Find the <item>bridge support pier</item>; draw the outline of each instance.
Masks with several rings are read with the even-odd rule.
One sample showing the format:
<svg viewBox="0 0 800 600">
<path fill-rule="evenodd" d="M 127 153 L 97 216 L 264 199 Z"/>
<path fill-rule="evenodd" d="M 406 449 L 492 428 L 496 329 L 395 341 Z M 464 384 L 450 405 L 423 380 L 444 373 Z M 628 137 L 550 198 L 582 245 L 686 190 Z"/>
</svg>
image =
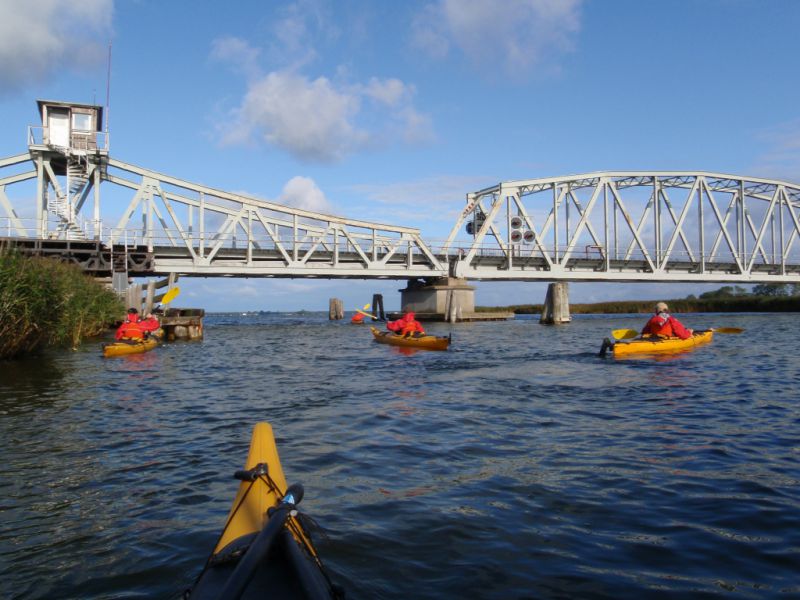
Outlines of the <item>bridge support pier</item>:
<svg viewBox="0 0 800 600">
<path fill-rule="evenodd" d="M 428 280 L 409 280 L 407 287 L 401 290 L 401 307 L 403 312 L 412 311 L 416 314 L 418 319 L 424 321 L 444 321 L 455 322 L 475 319 L 474 304 L 474 287 L 467 284 L 466 279 L 447 277 Z"/>
<path fill-rule="evenodd" d="M 569 323 L 571 320 L 569 309 L 568 290 L 568 286 L 567 282 L 556 282 L 549 284 L 543 309 L 540 319 L 540 324 L 562 324 Z"/>
<path fill-rule="evenodd" d="M 475 287 L 468 284 L 466 278 L 443 277 L 439 278 L 421 280 L 415 279 L 409 281 L 407 287 L 401 290 L 401 308 L 403 312 L 413 311 L 420 321 L 444 321 L 452 323 L 470 321 L 504 320 L 515 317 L 513 313 L 497 312 L 475 312 Z"/>
</svg>

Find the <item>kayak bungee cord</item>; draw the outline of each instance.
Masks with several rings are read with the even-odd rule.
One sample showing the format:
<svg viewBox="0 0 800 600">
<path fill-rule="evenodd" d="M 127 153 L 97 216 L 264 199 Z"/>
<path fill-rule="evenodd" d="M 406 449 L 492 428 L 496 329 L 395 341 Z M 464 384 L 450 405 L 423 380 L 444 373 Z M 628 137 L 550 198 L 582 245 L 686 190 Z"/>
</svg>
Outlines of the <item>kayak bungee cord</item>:
<svg viewBox="0 0 800 600">
<path fill-rule="evenodd" d="M 234 477 L 244 482 L 250 482 L 238 502 L 231 512 L 214 545 L 217 548 L 237 514 L 255 485 L 259 480 L 267 486 L 266 493 L 273 493 L 281 499 L 277 506 L 272 507 L 267 510 L 268 519 L 261 531 L 268 527 L 274 512 L 288 505 L 290 509 L 285 522 L 280 526 L 286 528 L 294 540 L 299 543 L 305 552 L 314 562 L 327 583 L 330 591 L 335 598 L 344 598 L 343 590 L 333 582 L 315 549 L 309 532 L 301 520 L 307 519 L 316 525 L 311 517 L 298 511 L 296 506 L 302 497 L 302 486 L 292 486 L 284 492 L 271 477 L 267 463 L 260 463 L 251 469 L 234 472 Z M 191 586 L 184 593 L 184 598 L 188 598 L 191 593 L 207 570 L 221 563 L 243 560 L 252 546 L 252 542 L 246 546 L 231 553 L 221 555 L 221 550 L 215 554 L 213 550 L 204 567 Z M 299 498 L 295 501 L 297 493 L 295 488 L 299 488 Z"/>
</svg>

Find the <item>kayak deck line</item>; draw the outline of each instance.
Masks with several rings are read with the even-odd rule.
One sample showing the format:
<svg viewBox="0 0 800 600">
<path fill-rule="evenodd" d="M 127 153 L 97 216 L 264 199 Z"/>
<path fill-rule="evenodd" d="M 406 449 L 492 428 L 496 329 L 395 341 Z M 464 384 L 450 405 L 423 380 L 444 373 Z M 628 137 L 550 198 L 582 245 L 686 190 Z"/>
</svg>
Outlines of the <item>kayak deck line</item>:
<svg viewBox="0 0 800 600">
<path fill-rule="evenodd" d="M 713 340 L 713 330 L 694 332 L 690 338 L 682 339 L 677 337 L 647 336 L 629 340 L 620 340 L 613 342 L 607 337 L 603 342 L 600 352 L 600 356 L 604 356 L 609 349 L 613 352 L 614 357 L 626 356 L 640 354 L 656 354 L 685 351 L 709 343 Z"/>
<path fill-rule="evenodd" d="M 417 337 L 411 336 L 407 337 L 389 332 L 383 332 L 372 326 L 370 328 L 376 342 L 386 344 L 403 347 L 442 351 L 447 350 L 451 341 L 451 337 L 425 335 Z"/>
<path fill-rule="evenodd" d="M 343 598 L 341 590 L 332 583 L 318 555 L 303 521 L 308 518 L 298 512 L 297 506 L 303 498 L 303 488 L 299 484 L 287 487 L 272 429 L 268 422 L 255 424 L 244 470 L 236 471 L 234 477 L 241 482 L 222 530 L 211 554 L 192 587 L 183 594 L 186 599 L 267 597 L 274 598 Z"/>
<path fill-rule="evenodd" d="M 123 340 L 103 345 L 103 356 L 107 358 L 147 352 L 157 347 L 159 343 L 157 339 L 153 338 L 150 338 L 139 341 L 129 340 Z"/>
</svg>

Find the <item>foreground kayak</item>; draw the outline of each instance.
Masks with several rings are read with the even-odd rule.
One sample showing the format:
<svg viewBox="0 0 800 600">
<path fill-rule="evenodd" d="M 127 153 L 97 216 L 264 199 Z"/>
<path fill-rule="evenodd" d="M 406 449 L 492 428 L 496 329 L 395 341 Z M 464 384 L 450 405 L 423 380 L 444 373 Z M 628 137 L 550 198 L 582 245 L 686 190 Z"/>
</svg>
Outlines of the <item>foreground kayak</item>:
<svg viewBox="0 0 800 600">
<path fill-rule="evenodd" d="M 103 353 L 104 357 L 111 357 L 148 352 L 158 346 L 158 340 L 151 338 L 140 341 L 122 341 L 113 343 L 105 344 L 103 348 Z"/>
<path fill-rule="evenodd" d="M 626 356 L 634 354 L 643 354 L 666 353 L 690 349 L 711 342 L 713 338 L 713 330 L 695 332 L 689 339 L 681 339 L 677 337 L 665 337 L 651 336 L 629 340 L 619 341 L 611 345 L 614 357 Z M 603 344 L 602 355 L 607 345 L 607 339 Z"/>
<path fill-rule="evenodd" d="M 370 327 L 376 341 L 380 343 L 404 347 L 421 348 L 431 350 L 447 350 L 450 343 L 450 337 L 440 337 L 428 335 L 417 337 L 406 337 L 389 332 L 383 332 L 374 327 Z"/>
<path fill-rule="evenodd" d="M 331 584 L 297 510 L 303 495 L 303 486 L 295 485 L 287 488 L 271 426 L 263 421 L 255 426 L 244 471 L 236 471 L 235 477 L 242 481 L 220 537 L 202 572 L 193 587 L 183 596 L 192 600 L 218 598 L 340 598 L 341 591 Z"/>
</svg>

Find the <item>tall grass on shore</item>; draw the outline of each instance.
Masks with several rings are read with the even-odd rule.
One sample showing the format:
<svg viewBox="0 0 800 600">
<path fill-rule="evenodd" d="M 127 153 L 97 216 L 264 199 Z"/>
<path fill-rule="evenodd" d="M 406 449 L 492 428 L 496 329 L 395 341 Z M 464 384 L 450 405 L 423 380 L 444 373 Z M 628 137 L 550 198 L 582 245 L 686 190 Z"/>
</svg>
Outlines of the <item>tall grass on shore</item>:
<svg viewBox="0 0 800 600">
<path fill-rule="evenodd" d="M 76 348 L 84 337 L 97 335 L 124 313 L 124 306 L 114 293 L 85 275 L 77 266 L 63 263 L 47 258 L 25 256 L 13 251 L 0 251 L 0 359 L 7 358 L 34 351 L 45 345 L 67 345 Z"/>
</svg>

